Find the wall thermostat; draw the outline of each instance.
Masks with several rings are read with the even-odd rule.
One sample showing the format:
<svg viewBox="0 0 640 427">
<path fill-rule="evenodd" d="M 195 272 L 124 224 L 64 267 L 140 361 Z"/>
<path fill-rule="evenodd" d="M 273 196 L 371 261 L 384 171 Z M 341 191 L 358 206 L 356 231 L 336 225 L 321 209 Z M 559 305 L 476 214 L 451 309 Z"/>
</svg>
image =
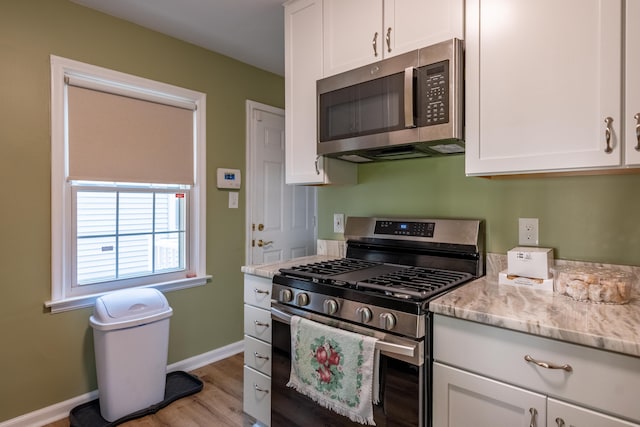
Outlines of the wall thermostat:
<svg viewBox="0 0 640 427">
<path fill-rule="evenodd" d="M 239 169 L 217 168 L 217 188 L 236 189 L 240 189 L 241 185 L 241 173 Z"/>
</svg>

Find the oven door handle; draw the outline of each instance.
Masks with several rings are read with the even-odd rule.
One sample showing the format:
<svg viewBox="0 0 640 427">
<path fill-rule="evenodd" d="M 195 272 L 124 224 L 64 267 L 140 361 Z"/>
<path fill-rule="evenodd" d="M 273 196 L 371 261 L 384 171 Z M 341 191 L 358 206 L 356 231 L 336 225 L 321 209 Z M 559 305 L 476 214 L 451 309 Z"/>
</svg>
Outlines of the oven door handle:
<svg viewBox="0 0 640 427">
<path fill-rule="evenodd" d="M 409 346 L 386 342 L 379 339 L 376 343 L 376 349 L 392 354 L 402 355 L 403 356 L 414 357 L 415 351 L 416 350 L 415 346 Z M 271 312 L 273 317 L 289 325 L 291 324 L 291 315 L 271 306 Z"/>
</svg>

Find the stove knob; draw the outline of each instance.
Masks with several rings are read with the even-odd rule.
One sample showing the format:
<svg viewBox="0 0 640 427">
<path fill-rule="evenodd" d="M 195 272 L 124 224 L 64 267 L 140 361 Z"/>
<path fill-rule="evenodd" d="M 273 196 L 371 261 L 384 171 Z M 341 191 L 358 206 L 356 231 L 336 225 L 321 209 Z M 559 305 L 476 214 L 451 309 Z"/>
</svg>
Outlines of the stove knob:
<svg viewBox="0 0 640 427">
<path fill-rule="evenodd" d="M 301 292 L 303 293 L 298 293 L 296 296 L 296 304 L 299 306 L 305 306 L 309 304 L 309 297 L 307 293 Z"/>
<path fill-rule="evenodd" d="M 370 309 L 366 307 L 359 307 L 356 311 L 356 313 L 359 317 L 361 322 L 363 323 L 367 323 L 371 321 L 372 317 L 372 313 Z"/>
<path fill-rule="evenodd" d="M 380 322 L 380 328 L 387 330 L 391 330 L 395 327 L 396 323 L 396 319 L 394 315 L 390 313 L 382 313 L 379 318 Z"/>
<path fill-rule="evenodd" d="M 291 302 L 293 299 L 293 294 L 291 290 L 287 289 L 281 289 L 279 293 L 279 301 L 284 303 Z"/>
<path fill-rule="evenodd" d="M 323 303 L 323 310 L 325 314 L 333 315 L 337 312 L 339 307 L 337 301 L 333 299 L 325 299 Z"/>
</svg>

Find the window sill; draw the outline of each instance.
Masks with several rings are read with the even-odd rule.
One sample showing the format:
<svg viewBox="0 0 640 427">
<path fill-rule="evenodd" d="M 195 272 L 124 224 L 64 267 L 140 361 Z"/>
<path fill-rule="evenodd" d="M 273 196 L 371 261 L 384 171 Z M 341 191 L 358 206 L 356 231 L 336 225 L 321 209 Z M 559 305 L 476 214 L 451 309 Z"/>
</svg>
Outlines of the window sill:
<svg viewBox="0 0 640 427">
<path fill-rule="evenodd" d="M 51 314 L 94 306 L 96 299 L 107 293 L 100 293 L 98 294 L 92 294 L 57 300 L 46 301 L 44 304 L 45 308 L 49 309 Z M 143 287 L 155 288 L 163 292 L 172 291 L 194 287 L 202 286 L 209 282 L 212 277 L 211 275 L 207 275 L 197 277 L 149 285 Z"/>
</svg>

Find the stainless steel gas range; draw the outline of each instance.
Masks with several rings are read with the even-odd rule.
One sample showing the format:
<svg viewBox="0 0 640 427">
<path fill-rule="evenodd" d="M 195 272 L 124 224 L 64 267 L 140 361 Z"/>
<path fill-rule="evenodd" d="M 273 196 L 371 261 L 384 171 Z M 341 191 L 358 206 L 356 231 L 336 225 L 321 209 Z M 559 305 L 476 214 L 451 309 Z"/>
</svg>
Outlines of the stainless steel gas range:
<svg viewBox="0 0 640 427">
<path fill-rule="evenodd" d="M 289 325 L 291 316 L 301 316 L 332 327 L 376 337 L 381 355 L 380 372 L 380 403 L 373 408 L 376 425 L 393 426 L 430 426 L 431 356 L 431 318 L 428 308 L 429 301 L 444 292 L 483 275 L 485 266 L 484 245 L 484 221 L 472 219 L 416 219 L 349 217 L 345 225 L 346 258 L 282 269 L 273 279 L 272 317 L 273 321 L 272 397 L 272 425 L 307 426 L 317 419 L 317 425 L 356 426 L 348 418 L 335 414 L 286 386 L 290 370 L 290 336 Z"/>
</svg>

